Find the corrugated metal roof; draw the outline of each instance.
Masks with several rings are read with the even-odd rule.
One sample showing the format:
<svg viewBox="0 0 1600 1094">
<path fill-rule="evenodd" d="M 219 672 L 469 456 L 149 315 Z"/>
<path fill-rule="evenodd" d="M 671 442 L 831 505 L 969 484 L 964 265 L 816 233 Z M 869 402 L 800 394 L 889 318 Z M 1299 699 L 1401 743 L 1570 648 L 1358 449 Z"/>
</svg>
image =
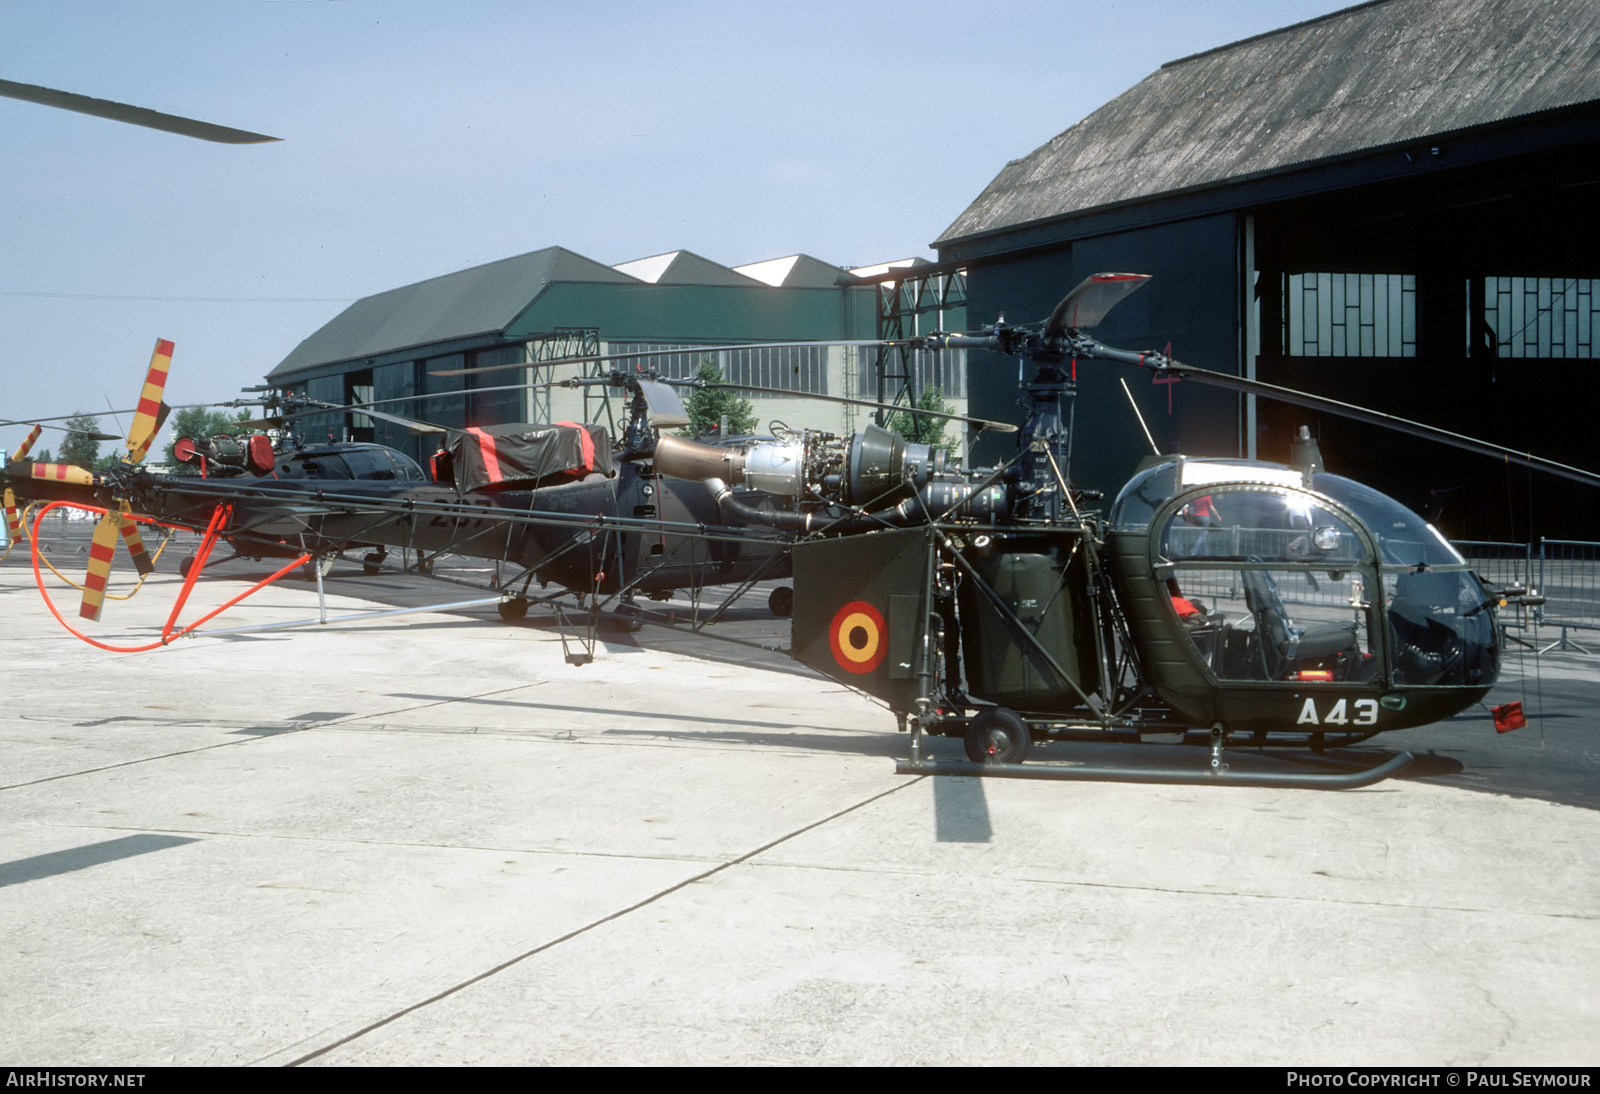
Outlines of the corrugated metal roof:
<svg viewBox="0 0 1600 1094">
<path fill-rule="evenodd" d="M 637 279 L 561 247 L 550 247 L 376 294 L 357 301 L 306 339 L 267 375 L 272 381 L 312 367 L 375 356 L 400 349 L 504 331 L 548 285 L 558 282 L 637 283 Z"/>
<path fill-rule="evenodd" d="M 1147 197 L 1202 187 L 1527 115 L 1600 100 L 1600 4 L 1592 0 L 1379 0 L 1170 63 L 1025 158 L 1010 162 L 935 244 Z"/>
</svg>

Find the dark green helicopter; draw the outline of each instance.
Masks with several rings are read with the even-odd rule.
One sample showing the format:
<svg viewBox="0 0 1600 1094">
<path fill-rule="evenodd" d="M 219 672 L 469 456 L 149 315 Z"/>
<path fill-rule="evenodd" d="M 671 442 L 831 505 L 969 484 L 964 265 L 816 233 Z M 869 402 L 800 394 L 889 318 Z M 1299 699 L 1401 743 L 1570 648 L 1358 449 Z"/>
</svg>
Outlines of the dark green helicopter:
<svg viewBox="0 0 1600 1094">
<path fill-rule="evenodd" d="M 1379 492 L 1323 470 L 1313 441 L 1304 435 L 1291 464 L 1159 456 L 1150 458 L 1101 516 L 1062 474 L 1070 453 L 1071 360 L 1107 360 L 1175 374 L 1386 424 L 1510 460 L 1507 450 L 1342 404 L 1181 365 L 1164 355 L 1112 349 L 1083 334 L 1147 276 L 1101 273 L 1077 286 L 1038 329 L 997 326 L 982 335 L 929 335 L 925 348 L 976 348 L 1018 356 L 1035 367 L 1022 392 L 1028 415 L 1014 457 L 999 468 L 958 474 L 946 471 L 934 455 L 875 427 L 846 440 L 821 433 L 731 456 L 679 443 L 657 456 L 657 467 L 673 475 L 704 478 L 730 513 L 795 533 L 793 655 L 820 672 L 882 700 L 911 733 L 911 758 L 900 770 L 915 773 L 1351 786 L 1369 784 L 1406 766 L 1409 753 L 1357 774 L 1229 775 L 1222 753 L 1227 744 L 1333 747 L 1447 718 L 1481 701 L 1497 678 L 1502 642 L 1495 614 L 1502 597 L 1526 591 L 1487 589 L 1453 547 L 1423 519 Z M 1210 739 L 1212 770 L 1020 765 L 1037 738 L 1157 739 L 1169 734 Z M 961 736 L 970 764 L 925 761 L 922 734 Z M 748 512 L 729 484 L 745 486 L 759 478 L 765 491 L 790 499 L 784 512 Z M 1596 484 L 1600 476 L 1518 455 L 1516 461 Z"/>
<path fill-rule="evenodd" d="M 747 585 L 789 574 L 785 537 L 762 526 L 750 530 L 726 519 L 703 484 L 658 476 L 650 462 L 656 430 L 685 426 L 689 420 L 672 386 L 636 374 L 614 373 L 570 382 L 612 385 L 631 397 L 623 435 L 614 446 L 604 426 L 569 422 L 448 429 L 367 407 L 351 408 L 269 397 L 274 425 L 300 414 L 352 409 L 439 435 L 440 446 L 427 473 L 403 452 L 374 443 L 349 442 L 303 445 L 289 437 L 276 444 L 264 432 L 177 441 L 174 454 L 201 474 L 171 475 L 147 471 L 135 459 L 101 475 L 21 460 L 7 468 L 13 493 L 27 500 L 63 500 L 127 511 L 102 523 L 130 523 L 134 512 L 159 524 L 214 533 L 180 568 L 186 578 L 209 555 L 212 543 L 225 541 L 239 558 L 290 558 L 318 577 L 336 556 L 360 549 L 368 573 L 378 572 L 391 549 L 415 555 L 417 571 L 431 572 L 434 558 L 449 553 L 508 563 L 515 573 L 504 581 L 501 615 L 511 620 L 527 613 L 531 584 L 556 586 L 612 608 L 609 619 L 621 629 L 638 629 L 633 599 L 714 585 Z M 113 528 L 105 533 L 106 548 L 92 560 L 101 588 L 117 536 Z M 744 502 L 757 510 L 772 502 L 752 489 Z M 94 599 L 80 614 L 96 619 L 101 602 Z M 774 594 L 774 610 L 785 608 L 786 588 Z"/>
<path fill-rule="evenodd" d="M 1494 610 L 1508 590 L 1490 590 L 1427 522 L 1377 491 L 1324 471 L 1309 438 L 1291 464 L 1171 456 L 1149 459 L 1102 516 L 1069 484 L 1071 360 L 1122 362 L 1388 425 L 1593 484 L 1600 476 L 1309 395 L 1182 365 L 1164 355 L 1111 349 L 1084 334 L 1147 276 L 1102 273 L 1077 286 L 1038 328 L 998 325 L 979 335 L 938 334 L 909 340 L 917 349 L 980 348 L 1032 362 L 1016 456 L 994 469 L 950 471 L 941 452 L 873 426 L 848 438 L 817 431 L 722 448 L 630 426 L 610 468 L 591 462 L 610 449 L 587 426 L 519 426 L 528 449 L 519 456 L 492 430 L 459 431 L 452 482 L 416 481 L 410 473 L 329 479 L 313 449 L 247 479 L 156 476 L 130 462 L 75 488 L 157 519 L 197 528 L 223 518 L 227 536 L 326 551 L 336 545 L 389 545 L 501 558 L 524 565 L 523 590 L 502 590 L 503 615 L 526 610 L 527 581 L 550 580 L 591 599 L 793 574 L 793 657 L 886 703 L 912 738 L 908 773 L 1360 786 L 1399 771 L 1409 753 L 1363 773 L 1264 776 L 1229 772 L 1222 753 L 1228 744 L 1334 747 L 1452 716 L 1484 698 L 1497 677 L 1501 640 Z M 1211 770 L 1023 764 L 1034 738 L 1161 739 L 1210 739 Z M 924 734 L 961 736 L 970 764 L 935 763 L 922 756 Z M 60 497 L 67 483 L 40 490 L 50 471 L 15 468 L 12 481 L 28 497 Z M 634 407 L 656 411 L 655 427 L 675 421 L 662 393 L 634 384 Z M 116 509 L 102 521 L 114 546 Z"/>
</svg>

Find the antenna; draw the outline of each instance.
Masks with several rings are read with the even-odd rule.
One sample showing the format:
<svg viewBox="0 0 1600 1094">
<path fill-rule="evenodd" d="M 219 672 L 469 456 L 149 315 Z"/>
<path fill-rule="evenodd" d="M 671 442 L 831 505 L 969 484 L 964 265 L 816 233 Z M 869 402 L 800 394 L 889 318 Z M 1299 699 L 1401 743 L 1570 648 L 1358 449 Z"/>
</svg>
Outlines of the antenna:
<svg viewBox="0 0 1600 1094">
<path fill-rule="evenodd" d="M 1153 454 L 1160 455 L 1160 449 L 1156 444 L 1137 405 L 1125 379 L 1119 377 L 1119 381 L 1127 397 L 1131 407 L 1152 449 Z"/>
</svg>

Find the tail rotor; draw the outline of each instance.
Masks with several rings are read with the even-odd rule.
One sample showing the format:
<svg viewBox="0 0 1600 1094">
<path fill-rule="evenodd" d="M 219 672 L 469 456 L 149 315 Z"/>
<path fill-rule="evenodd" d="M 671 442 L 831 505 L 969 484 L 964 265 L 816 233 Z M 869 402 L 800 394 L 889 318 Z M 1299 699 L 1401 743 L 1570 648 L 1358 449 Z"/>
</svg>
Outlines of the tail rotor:
<svg viewBox="0 0 1600 1094">
<path fill-rule="evenodd" d="M 107 583 L 119 535 L 124 539 L 136 570 L 143 576 L 153 571 L 153 564 L 131 515 L 131 507 L 127 501 L 119 501 L 116 509 L 108 511 L 96 525 L 89 555 L 88 573 L 84 583 L 80 612 L 82 619 L 99 620 Z M 175 345 L 170 340 L 158 339 L 126 442 L 125 465 L 131 468 L 143 460 L 171 409 L 162 399 Z M 95 476 L 83 471 L 92 485 Z"/>
<path fill-rule="evenodd" d="M 8 543 L 7 554 L 11 546 L 20 540 L 22 525 L 16 502 L 16 498 L 8 478 L 3 493 L 3 504 Z M 36 424 L 10 458 L 12 462 L 24 460 L 42 432 L 42 426 Z"/>
</svg>

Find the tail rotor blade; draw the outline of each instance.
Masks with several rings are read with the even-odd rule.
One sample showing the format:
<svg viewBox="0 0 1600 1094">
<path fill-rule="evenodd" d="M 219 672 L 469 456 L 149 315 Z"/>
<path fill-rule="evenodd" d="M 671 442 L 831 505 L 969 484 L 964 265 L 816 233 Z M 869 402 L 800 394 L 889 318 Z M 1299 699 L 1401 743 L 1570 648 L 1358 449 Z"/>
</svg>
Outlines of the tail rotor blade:
<svg viewBox="0 0 1600 1094">
<path fill-rule="evenodd" d="M 44 426 L 36 424 L 9 459 L 13 461 L 18 461 L 23 459 L 41 434 Z"/>
<path fill-rule="evenodd" d="M 16 504 L 16 499 L 12 489 L 9 485 L 4 488 L 3 502 L 8 544 L 13 544 L 19 541 L 22 533 L 22 524 Z"/>
<path fill-rule="evenodd" d="M 121 523 L 121 513 L 107 512 L 96 525 L 89 555 L 88 572 L 84 583 L 80 614 L 82 618 L 95 621 L 99 619 L 104 600 L 107 583 Z"/>
<path fill-rule="evenodd" d="M 174 349 L 174 342 L 158 338 L 127 440 L 129 459 L 136 463 L 143 459 L 170 410 L 162 399 Z"/>
<path fill-rule="evenodd" d="M 131 505 L 125 501 L 119 503 L 120 513 L 119 525 L 121 534 L 126 545 L 132 562 L 137 572 L 142 576 L 147 576 L 154 571 L 154 564 L 144 544 L 136 522 L 131 517 Z"/>
</svg>

